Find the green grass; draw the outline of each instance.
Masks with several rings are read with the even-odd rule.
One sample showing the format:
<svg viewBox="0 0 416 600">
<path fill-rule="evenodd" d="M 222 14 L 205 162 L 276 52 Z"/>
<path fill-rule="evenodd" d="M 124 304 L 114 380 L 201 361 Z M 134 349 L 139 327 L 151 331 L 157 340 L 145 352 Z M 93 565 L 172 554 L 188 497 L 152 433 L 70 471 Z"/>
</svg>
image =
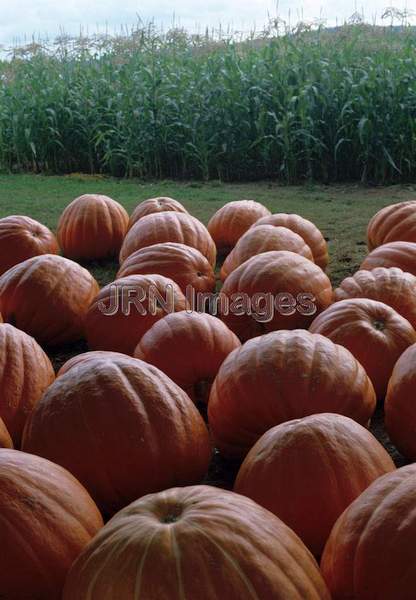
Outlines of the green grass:
<svg viewBox="0 0 416 600">
<path fill-rule="evenodd" d="M 321 229 L 329 244 L 330 259 L 329 274 L 334 285 L 338 284 L 344 277 L 357 270 L 366 252 L 365 238 L 366 226 L 371 216 L 381 207 L 391 203 L 416 198 L 416 189 L 412 186 L 367 187 L 356 185 L 321 186 L 317 185 L 283 187 L 273 183 L 261 182 L 253 184 L 223 184 L 216 182 L 200 183 L 196 182 L 182 183 L 167 181 L 143 183 L 137 180 L 123 180 L 74 174 L 66 177 L 31 175 L 0 176 L 0 217 L 12 214 L 26 214 L 40 221 L 55 231 L 59 216 L 66 205 L 76 197 L 84 193 L 103 193 L 117 200 L 130 212 L 145 198 L 160 196 L 170 196 L 182 202 L 194 216 L 206 223 L 215 211 L 226 202 L 241 199 L 253 199 L 263 203 L 273 212 L 293 212 L 311 220 Z M 116 262 L 88 265 L 101 284 L 111 282 L 116 270 Z"/>
<path fill-rule="evenodd" d="M 329 275 L 334 286 L 347 276 L 355 272 L 366 253 L 365 234 L 368 221 L 377 210 L 388 204 L 416 197 L 416 190 L 411 186 L 398 186 L 371 188 L 356 185 L 285 187 L 263 182 L 252 184 L 180 183 L 169 181 L 146 183 L 140 181 L 93 177 L 78 174 L 65 177 L 51 177 L 28 175 L 0 176 L 0 218 L 12 214 L 23 214 L 33 217 L 55 230 L 59 216 L 65 206 L 77 196 L 89 192 L 106 194 L 123 204 L 130 213 L 141 200 L 157 196 L 170 196 L 182 202 L 193 215 L 206 223 L 214 212 L 226 202 L 241 199 L 253 199 L 262 202 L 273 212 L 290 212 L 297 213 L 313 221 L 322 231 L 328 241 L 330 256 Z M 114 260 L 86 265 L 97 279 L 101 285 L 111 282 L 115 275 L 118 263 Z M 230 482 L 234 472 L 230 465 L 224 465 L 217 456 L 210 472 L 210 481 Z M 84 342 L 73 346 L 57 349 L 51 356 L 56 368 L 72 356 L 87 349 Z M 383 427 L 382 411 L 377 411 L 373 425 L 373 430 L 400 465 L 403 460 L 389 443 Z"/>
<path fill-rule="evenodd" d="M 232 37 L 192 36 L 178 29 L 163 35 L 151 28 L 139 29 L 124 38 L 107 36 L 69 40 L 63 37 L 54 45 L 35 45 L 15 50 L 11 60 L 0 62 L 0 168 L 10 172 L 25 171 L 64 173 L 78 171 L 128 177 L 239 180 L 278 179 L 283 182 L 330 181 L 408 182 L 416 180 L 416 34 L 413 28 L 396 31 L 360 25 L 343 27 L 336 31 L 277 35 L 275 30 L 243 41 Z"/>
</svg>

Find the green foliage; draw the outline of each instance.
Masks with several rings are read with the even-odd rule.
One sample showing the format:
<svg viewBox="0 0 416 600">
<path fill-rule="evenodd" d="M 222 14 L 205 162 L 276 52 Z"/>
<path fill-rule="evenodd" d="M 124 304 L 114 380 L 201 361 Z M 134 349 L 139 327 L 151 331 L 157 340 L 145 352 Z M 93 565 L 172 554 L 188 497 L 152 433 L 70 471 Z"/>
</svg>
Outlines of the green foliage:
<svg viewBox="0 0 416 600">
<path fill-rule="evenodd" d="M 0 169 L 56 173 L 82 172 L 146 178 L 186 178 L 232 180 L 251 180 L 274 178 L 290 183 L 311 180 L 324 182 L 356 180 L 376 182 L 414 181 L 416 177 L 416 37 L 412 28 L 397 31 L 349 25 L 334 31 L 303 32 L 280 36 L 269 33 L 243 41 L 225 37 L 191 36 L 177 30 L 161 36 L 151 28 L 134 31 L 130 36 L 60 39 L 53 48 L 35 45 L 14 51 L 11 59 L 0 63 Z"/>
</svg>

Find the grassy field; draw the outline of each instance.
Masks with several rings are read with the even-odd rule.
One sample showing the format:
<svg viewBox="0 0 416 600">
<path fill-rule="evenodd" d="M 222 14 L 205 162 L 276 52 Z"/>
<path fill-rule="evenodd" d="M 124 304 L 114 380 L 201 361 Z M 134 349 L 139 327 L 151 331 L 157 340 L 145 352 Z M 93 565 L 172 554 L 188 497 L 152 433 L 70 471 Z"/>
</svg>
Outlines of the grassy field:
<svg viewBox="0 0 416 600">
<path fill-rule="evenodd" d="M 311 220 L 321 229 L 329 244 L 330 260 L 329 275 L 335 287 L 343 278 L 356 271 L 367 251 L 365 240 L 366 226 L 371 216 L 379 209 L 388 204 L 416 197 L 416 189 L 411 186 L 397 186 L 374 188 L 359 186 L 330 186 L 282 187 L 272 183 L 263 182 L 254 184 L 180 183 L 169 181 L 153 183 L 76 175 L 61 177 L 51 177 L 27 175 L 0 176 L 0 218 L 12 214 L 23 214 L 33 217 L 55 230 L 59 216 L 65 206 L 77 196 L 86 193 L 103 193 L 120 202 L 130 213 L 140 201 L 150 197 L 170 196 L 182 202 L 193 215 L 206 223 L 215 210 L 228 201 L 242 199 L 253 199 L 262 202 L 273 212 L 290 212 L 297 213 Z M 115 260 L 85 265 L 103 286 L 114 279 L 118 264 Z M 373 421 L 373 431 L 393 455 L 399 465 L 404 461 L 390 445 L 382 425 L 382 411 L 378 410 Z M 56 369 L 68 358 L 87 349 L 84 343 L 58 349 L 51 354 Z M 231 481 L 234 471 L 230 465 L 224 465 L 217 459 L 210 474 L 210 481 Z"/>
</svg>

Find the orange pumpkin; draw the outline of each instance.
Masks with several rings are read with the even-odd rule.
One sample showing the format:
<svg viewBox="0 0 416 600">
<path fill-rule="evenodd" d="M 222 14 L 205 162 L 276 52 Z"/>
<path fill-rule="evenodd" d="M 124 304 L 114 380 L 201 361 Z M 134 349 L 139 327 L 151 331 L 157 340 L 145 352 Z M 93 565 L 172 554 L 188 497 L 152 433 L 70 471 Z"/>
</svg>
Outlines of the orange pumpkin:
<svg viewBox="0 0 416 600">
<path fill-rule="evenodd" d="M 209 422 L 215 443 L 224 455 L 237 458 L 243 457 L 260 437 L 270 428 L 283 422 L 321 412 L 331 412 L 348 416 L 363 425 L 367 425 L 375 409 L 376 401 L 373 387 L 363 368 L 347 349 L 320 335 L 301 330 L 275 332 L 252 339 L 229 355 L 220 368 L 211 390 L 208 407 Z"/>
<path fill-rule="evenodd" d="M 88 344 L 92 350 L 105 350 L 125 353 L 131 355 L 144 333 L 156 322 L 170 312 L 185 310 L 187 306 L 186 300 L 179 287 L 174 281 L 160 275 L 133 275 L 119 279 L 103 288 L 96 297 L 90 306 L 86 319 L 86 331 Z M 165 306 L 160 305 L 163 300 Z"/>
<path fill-rule="evenodd" d="M 416 243 L 399 241 L 384 244 L 376 248 L 365 258 L 359 269 L 372 270 L 378 267 L 386 267 L 384 268 L 396 267 L 401 269 L 406 272 L 416 275 Z"/>
<path fill-rule="evenodd" d="M 286 227 L 302 237 L 311 250 L 314 258 L 314 262 L 324 270 L 325 270 L 328 264 L 328 250 L 326 241 L 321 232 L 314 223 L 296 214 L 277 213 L 258 220 L 253 226 L 271 225 L 277 227 Z"/>
<path fill-rule="evenodd" d="M 157 197 L 148 199 L 140 203 L 134 210 L 130 217 L 128 229 L 129 229 L 141 218 L 149 214 L 172 211 L 176 212 L 189 214 L 185 207 L 178 201 L 169 197 Z"/>
<path fill-rule="evenodd" d="M 395 365 L 388 385 L 388 389 L 385 402 L 385 423 L 386 429 L 392 442 L 403 455 L 410 460 L 416 461 L 416 441 L 415 437 L 416 421 L 415 393 L 416 385 L 416 372 L 415 368 L 416 360 L 416 343 L 404 352 Z"/>
<path fill-rule="evenodd" d="M 332 303 L 332 289 L 330 281 L 322 269 L 309 260 L 295 253 L 286 251 L 270 251 L 252 257 L 230 273 L 222 287 L 219 305 L 221 317 L 230 329 L 243 341 L 261 334 L 280 329 L 291 329 L 308 327 L 317 314 Z"/>
<path fill-rule="evenodd" d="M 106 358 L 111 360 L 113 358 L 122 358 L 126 356 L 125 354 L 117 352 L 105 351 L 91 351 L 79 354 L 66 361 L 60 368 L 57 374 L 57 378 L 62 375 L 74 367 L 82 363 L 99 358 Z"/>
<path fill-rule="evenodd" d="M 0 277 L 0 310 L 5 321 L 11 323 L 34 337 L 41 343 L 52 346 L 76 341 L 84 336 L 84 326 L 86 314 L 89 306 L 99 289 L 98 284 L 89 272 L 74 262 L 60 256 L 47 254 L 27 260 L 15 266 Z"/>
<path fill-rule="evenodd" d="M 0 275 L 15 265 L 35 256 L 46 254 L 57 254 L 59 251 L 58 243 L 54 235 L 47 227 L 31 218 L 26 216 L 11 216 L 0 219 Z"/>
<path fill-rule="evenodd" d="M 0 585 L 1 595 L 8 600 L 38 599 L 60 600 L 66 574 L 75 559 L 103 525 L 101 516 L 96 506 L 82 485 L 66 470 L 44 459 L 11 449 L 1 449 L 0 454 L 0 536 L 2 543 L 2 549 L 0 561 Z"/>
<path fill-rule="evenodd" d="M 117 598 L 125 600 L 136 598 L 156 599 L 181 598 L 204 600 L 224 599 L 231 600 L 253 599 L 294 600 L 329 600 L 329 596 L 316 562 L 296 535 L 279 519 L 249 499 L 227 491 L 207 486 L 195 486 L 173 489 L 141 498 L 120 512 L 108 523 L 79 557 L 68 574 L 62 600 Z"/>
<path fill-rule="evenodd" d="M 415 329 L 416 327 L 416 276 L 394 267 L 389 268 L 379 267 L 370 271 L 362 270 L 357 271 L 354 275 L 343 280 L 338 288 L 334 290 L 334 300 L 336 301 L 353 298 L 367 298 L 385 303 L 390 306 L 398 313 L 408 320 Z"/>
<path fill-rule="evenodd" d="M 375 479 L 395 469 L 394 463 L 387 452 L 371 433 L 354 421 L 344 416 L 327 413 L 314 415 L 280 424 L 264 434 L 250 451 L 239 470 L 234 489 L 238 493 L 248 496 L 272 512 L 295 531 L 315 556 L 320 556 L 333 526 L 339 516 Z"/>
<path fill-rule="evenodd" d="M 138 250 L 128 257 L 122 264 L 117 276 L 119 278 L 137 274 L 159 274 L 174 280 L 185 295 L 188 285 L 196 292 L 214 292 L 216 280 L 213 268 L 205 257 L 195 248 L 179 243 L 167 242 L 145 247 Z"/>
<path fill-rule="evenodd" d="M 154 324 L 144 335 L 141 339 L 135 350 L 134 356 L 156 366 L 187 392 L 194 401 L 206 401 L 212 383 L 222 363 L 231 351 L 240 346 L 238 338 L 217 318 L 208 314 L 192 313 L 183 311 L 168 315 Z"/>
<path fill-rule="evenodd" d="M 238 241 L 233 249 L 226 258 L 221 269 L 221 278 L 223 282 L 230 273 L 250 258 L 263 252 L 285 250 L 296 253 L 312 261 L 313 258 L 311 250 L 304 241 L 302 237 L 290 230 L 284 227 L 274 227 L 269 225 L 251 227 Z"/>
<path fill-rule="evenodd" d="M 387 206 L 378 211 L 372 218 L 368 225 L 367 232 L 368 248 L 371 250 L 383 244 L 396 241 L 416 242 L 416 201 L 407 201 Z"/>
<path fill-rule="evenodd" d="M 1 324 L 0 329 L 0 416 L 6 425 L 15 445 L 19 447 L 24 427 L 28 416 L 47 388 L 55 379 L 53 367 L 48 357 L 35 340 L 23 332 L 8 324 Z"/>
<path fill-rule="evenodd" d="M 95 358 L 73 367 L 51 385 L 35 408 L 26 425 L 22 447 L 25 451 L 45 457 L 67 468 L 87 489 L 105 514 L 111 514 L 146 493 L 161 490 L 173 485 L 183 485 L 197 482 L 203 478 L 209 465 L 211 450 L 208 431 L 198 411 L 186 393 L 155 367 L 129 357 L 115 358 Z"/>
<path fill-rule="evenodd" d="M 3 420 L 0 417 L 0 448 L 13 448 L 13 442 Z"/>
<path fill-rule="evenodd" d="M 229 252 L 235 245 L 241 236 L 259 219 L 271 214 L 269 210 L 259 202 L 248 200 L 241 200 L 227 203 L 219 209 L 216 212 L 211 218 L 207 226 L 219 252 L 223 254 Z"/>
<path fill-rule="evenodd" d="M 150 214 L 138 220 L 128 232 L 124 240 L 120 253 L 120 265 L 131 255 L 139 249 L 156 244 L 167 242 L 174 242 L 183 244 L 198 249 L 214 268 L 216 261 L 216 250 L 215 245 L 206 227 L 197 219 L 188 214 L 169 211 L 160 213 Z"/>
<path fill-rule="evenodd" d="M 394 366 L 401 354 L 411 345 L 416 342 L 416 333 L 411 324 L 393 309 L 385 304 L 380 302 L 363 298 L 356 298 L 337 302 L 328 308 L 315 319 L 309 329 L 313 333 L 322 334 L 336 343 L 346 347 L 364 367 L 373 384 L 378 399 L 383 399 L 387 389 L 387 385 Z"/>
<path fill-rule="evenodd" d="M 59 220 L 57 234 L 59 243 L 65 256 L 74 260 L 91 260 L 104 258 L 117 255 L 127 230 L 129 217 L 124 208 L 118 203 L 107 196 L 98 194 L 86 194 L 76 198 L 64 210 Z"/>
<path fill-rule="evenodd" d="M 410 465 L 396 470 L 379 478 L 352 503 L 338 519 L 326 544 L 321 563 L 322 572 L 329 586 L 333 600 L 355 599 L 402 600 L 413 600 L 415 595 L 416 581 L 416 571 L 414 567 L 414 551 L 416 543 L 416 465 Z"/>
</svg>

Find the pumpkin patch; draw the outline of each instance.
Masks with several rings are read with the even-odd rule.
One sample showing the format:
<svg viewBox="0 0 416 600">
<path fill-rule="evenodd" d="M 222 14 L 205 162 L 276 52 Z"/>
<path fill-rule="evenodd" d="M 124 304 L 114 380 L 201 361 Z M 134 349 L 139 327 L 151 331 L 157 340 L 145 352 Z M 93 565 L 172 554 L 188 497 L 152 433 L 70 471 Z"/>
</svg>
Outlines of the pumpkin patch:
<svg viewBox="0 0 416 600">
<path fill-rule="evenodd" d="M 328 219 L 315 218 L 312 209 L 303 217 L 281 197 L 269 199 L 275 215 L 259 201 L 238 200 L 219 205 L 215 190 L 203 184 L 211 212 L 200 220 L 191 214 L 194 185 L 183 184 L 185 206 L 154 185 L 163 195 L 138 202 L 144 183 L 136 182 L 120 205 L 108 196 L 88 193 L 59 208 L 60 219 L 45 221 L 51 230 L 29 217 L 0 217 L 0 535 L 5 542 L 0 560 L 0 597 L 9 600 L 158 599 L 223 600 L 412 600 L 414 592 L 411 549 L 413 545 L 414 467 L 397 467 L 416 458 L 416 242 L 413 238 L 414 201 L 386 207 L 370 219 L 367 248 L 361 238 L 348 256 L 332 227 L 335 209 L 328 200 Z M 103 187 L 116 196 L 116 189 L 100 178 Z"/>
</svg>

